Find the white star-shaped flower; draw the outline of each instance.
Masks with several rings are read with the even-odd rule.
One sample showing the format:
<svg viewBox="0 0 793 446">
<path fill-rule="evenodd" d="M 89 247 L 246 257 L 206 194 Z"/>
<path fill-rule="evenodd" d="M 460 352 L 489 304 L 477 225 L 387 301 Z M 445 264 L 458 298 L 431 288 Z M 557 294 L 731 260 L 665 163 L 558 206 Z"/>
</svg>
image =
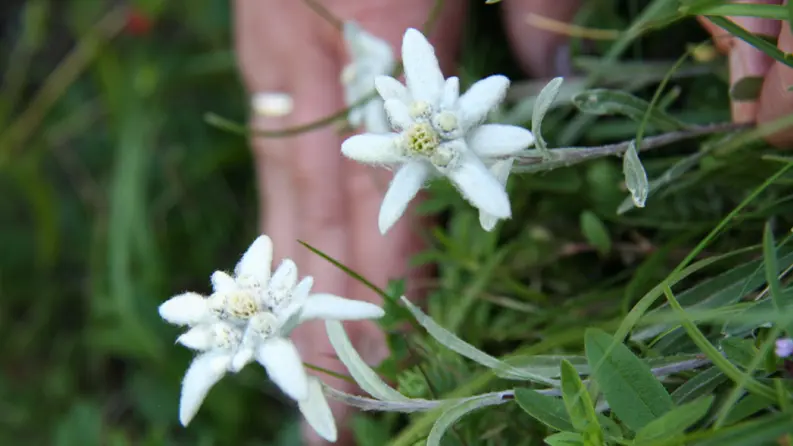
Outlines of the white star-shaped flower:
<svg viewBox="0 0 793 446">
<path fill-rule="evenodd" d="M 326 421 L 330 413 L 321 408 L 324 396 L 316 394 L 316 387 L 307 376 L 296 348 L 288 336 L 295 326 L 309 319 L 354 320 L 378 318 L 385 314 L 381 308 L 370 303 L 347 299 L 329 294 L 310 294 L 314 279 L 306 277 L 299 281 L 297 267 L 291 260 L 285 259 L 271 276 L 272 243 L 269 237 L 262 235 L 257 238 L 244 254 L 235 268 L 233 276 L 221 271 L 214 272 L 211 278 L 213 293 L 207 297 L 190 292 L 174 296 L 159 307 L 159 314 L 167 321 L 173 324 L 191 327 L 176 340 L 187 347 L 201 352 L 190 365 L 183 380 L 180 404 L 180 422 L 186 426 L 197 412 L 210 389 L 228 372 L 237 372 L 254 359 L 264 367 L 272 381 L 299 404 L 301 411 L 312 410 L 311 419 Z M 329 426 L 319 426 L 318 431 L 329 432 Z"/>
<path fill-rule="evenodd" d="M 491 76 L 477 82 L 463 95 L 459 95 L 459 80 L 456 76 L 444 79 L 432 46 L 420 32 L 409 28 L 403 37 L 402 54 L 407 87 L 392 77 L 380 76 L 375 79 L 376 90 L 384 100 L 384 106 L 394 133 L 382 134 L 370 133 L 352 136 L 342 143 L 342 154 L 359 162 L 390 167 L 399 166 L 382 203 L 379 218 L 379 229 L 383 234 L 402 216 L 409 203 L 431 177 L 446 176 L 472 205 L 479 209 L 483 219 L 492 230 L 495 220 L 511 218 L 511 208 L 505 188 L 506 176 L 502 182 L 487 167 L 528 147 L 535 141 L 530 131 L 517 126 L 494 124 L 483 124 L 489 111 L 502 101 L 509 86 L 509 79 L 500 75 Z M 507 164 L 498 164 L 494 169 L 500 172 Z"/>
<path fill-rule="evenodd" d="M 390 74 L 396 65 L 392 49 L 387 42 L 365 31 L 356 22 L 345 22 L 343 33 L 347 49 L 350 55 L 351 63 L 344 68 L 341 75 L 341 81 L 344 88 L 346 105 L 351 106 L 375 91 L 374 80 L 376 76 Z M 376 97 L 362 105 L 354 108 L 349 112 L 348 120 L 352 126 L 357 127 L 363 125 L 367 132 L 378 133 L 386 133 L 390 131 L 387 119 L 383 107 L 383 101 Z"/>
</svg>

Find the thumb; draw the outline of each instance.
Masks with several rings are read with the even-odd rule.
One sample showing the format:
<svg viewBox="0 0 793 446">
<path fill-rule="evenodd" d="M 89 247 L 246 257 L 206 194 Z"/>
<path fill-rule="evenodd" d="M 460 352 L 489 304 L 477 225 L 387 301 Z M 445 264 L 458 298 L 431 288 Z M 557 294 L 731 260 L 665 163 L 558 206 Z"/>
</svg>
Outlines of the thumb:
<svg viewBox="0 0 793 446">
<path fill-rule="evenodd" d="M 559 74 L 567 74 L 571 69 L 568 62 L 564 56 L 564 51 L 568 36 L 531 26 L 527 22 L 528 17 L 533 14 L 558 21 L 570 22 L 576 13 L 580 5 L 580 0 L 513 0 L 503 3 L 504 18 L 510 43 L 523 70 L 535 77 L 548 77 Z"/>
</svg>

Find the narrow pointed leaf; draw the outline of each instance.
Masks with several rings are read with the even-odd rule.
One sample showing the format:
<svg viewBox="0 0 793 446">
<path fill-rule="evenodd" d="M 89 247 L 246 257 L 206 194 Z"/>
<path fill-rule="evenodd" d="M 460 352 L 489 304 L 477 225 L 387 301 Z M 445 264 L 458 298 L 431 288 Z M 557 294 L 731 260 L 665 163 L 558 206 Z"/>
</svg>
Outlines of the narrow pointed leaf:
<svg viewBox="0 0 793 446">
<path fill-rule="evenodd" d="M 779 277 L 779 264 L 776 245 L 770 222 L 767 222 L 764 229 L 763 246 L 763 253 L 765 268 L 765 274 L 768 285 L 769 293 L 775 310 L 780 313 L 785 312 L 787 306 L 784 301 L 782 288 Z M 789 336 L 793 334 L 793 326 L 780 327 L 786 331 Z"/>
<path fill-rule="evenodd" d="M 614 343 L 614 338 L 602 330 L 596 329 L 588 329 L 585 334 L 585 351 L 593 374 L 612 410 L 630 429 L 637 431 L 673 408 L 672 399 L 664 387 L 652 373 L 650 367 L 639 359 L 622 343 Z"/>
<path fill-rule="evenodd" d="M 552 446 L 586 446 L 584 440 L 581 434 L 573 432 L 560 432 L 545 438 L 544 441 L 547 445 Z"/>
<path fill-rule="evenodd" d="M 649 423 L 637 433 L 634 444 L 639 445 L 647 444 L 652 441 L 680 436 L 690 427 L 700 420 L 707 413 L 713 402 L 714 396 L 710 395 L 675 408 L 657 419 Z"/>
<path fill-rule="evenodd" d="M 789 413 L 778 413 L 753 421 L 744 423 L 731 427 L 718 430 L 711 437 L 699 441 L 689 442 L 688 445 L 693 446 L 735 446 L 758 445 L 779 444 L 774 441 L 786 434 L 793 434 L 793 416 Z"/>
<path fill-rule="evenodd" d="M 708 20 L 738 38 L 753 46 L 760 51 L 789 67 L 793 67 L 793 55 L 788 54 L 779 49 L 776 45 L 761 37 L 750 32 L 734 22 L 724 17 L 714 16 L 707 16 Z"/>
<path fill-rule="evenodd" d="M 624 91 L 604 89 L 594 89 L 582 92 L 573 97 L 572 102 L 581 112 L 597 115 L 604 115 L 621 114 L 637 122 L 643 122 L 650 104 L 646 101 Z M 662 131 L 674 131 L 686 128 L 686 124 L 658 109 L 653 107 L 647 119 L 648 124 Z"/>
<path fill-rule="evenodd" d="M 587 440 L 587 444 L 602 444 L 603 440 L 603 436 L 590 395 L 572 364 L 563 359 L 561 366 L 561 386 L 564 404 L 576 431 L 580 432 Z"/>
<path fill-rule="evenodd" d="M 458 337 L 453 333 L 438 324 L 416 306 L 403 296 L 402 300 L 421 326 L 425 328 L 430 335 L 443 345 L 455 352 L 480 364 L 495 370 L 499 370 L 514 376 L 519 376 L 524 379 L 549 385 L 557 386 L 558 382 L 540 375 L 518 369 L 476 348 Z"/>
<path fill-rule="evenodd" d="M 711 394 L 716 388 L 728 379 L 717 367 L 711 367 L 685 382 L 672 393 L 672 398 L 675 404 L 683 404 L 695 400 L 701 396 Z"/>
<path fill-rule="evenodd" d="M 369 365 L 365 363 L 353 346 L 341 322 L 329 320 L 325 322 L 328 337 L 339 359 L 347 368 L 351 375 L 362 389 L 374 397 L 386 401 L 408 401 L 409 399 L 385 383 Z"/>
<path fill-rule="evenodd" d="M 483 407 L 502 404 L 506 401 L 499 395 L 487 395 L 478 398 L 459 403 L 450 407 L 437 419 L 430 432 L 427 439 L 426 446 L 439 446 L 443 436 L 450 426 L 467 414 L 473 411 Z"/>
<path fill-rule="evenodd" d="M 573 431 L 574 429 L 562 399 L 544 395 L 530 389 L 515 389 L 515 398 L 519 406 L 527 413 L 535 419 L 548 426 L 556 430 L 563 431 Z"/>
<path fill-rule="evenodd" d="M 535 102 L 532 117 L 532 132 L 536 138 L 535 145 L 542 155 L 546 158 L 550 156 L 546 143 L 541 133 L 541 125 L 544 118 L 557 96 L 563 80 L 561 77 L 556 77 L 549 82 L 540 92 Z"/>
</svg>

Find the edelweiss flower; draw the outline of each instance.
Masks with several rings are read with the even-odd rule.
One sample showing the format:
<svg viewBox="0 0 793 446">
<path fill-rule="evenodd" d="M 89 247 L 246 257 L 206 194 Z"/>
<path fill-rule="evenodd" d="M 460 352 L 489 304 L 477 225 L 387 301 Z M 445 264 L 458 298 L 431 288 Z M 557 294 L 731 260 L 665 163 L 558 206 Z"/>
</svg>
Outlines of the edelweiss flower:
<svg viewBox="0 0 793 446">
<path fill-rule="evenodd" d="M 255 359 L 265 368 L 269 376 L 285 393 L 298 402 L 302 412 L 312 411 L 308 421 L 325 420 L 325 425 L 313 427 L 321 434 L 331 432 L 326 422 L 329 418 L 335 438 L 335 424 L 322 394 L 307 376 L 295 346 L 287 337 L 293 328 L 303 321 L 312 319 L 355 320 L 381 317 L 384 313 L 380 307 L 369 303 L 351 300 L 328 294 L 310 294 L 314 279 L 306 277 L 298 282 L 297 266 L 286 258 L 271 276 L 272 243 L 269 237 L 262 235 L 255 240 L 236 265 L 233 277 L 225 272 L 217 271 L 211 275 L 213 294 L 207 297 L 190 292 L 174 296 L 160 306 L 159 313 L 169 323 L 191 327 L 176 340 L 187 347 L 201 352 L 190 365 L 183 380 L 180 404 L 180 422 L 186 426 L 195 415 L 210 389 L 228 372 L 237 372 Z"/>
<path fill-rule="evenodd" d="M 356 22 L 345 22 L 343 34 L 352 62 L 342 70 L 341 80 L 344 87 L 346 105 L 351 106 L 374 92 L 375 87 L 374 82 L 375 77 L 391 73 L 395 67 L 395 61 L 392 49 L 387 42 L 365 31 Z M 390 131 L 383 107 L 383 101 L 379 98 L 374 98 L 361 106 L 353 108 L 349 113 L 348 119 L 351 125 L 357 127 L 363 125 L 366 131 L 374 133 L 386 133 Z"/>
<path fill-rule="evenodd" d="M 465 94 L 459 96 L 459 79 L 455 77 L 444 79 L 432 46 L 420 32 L 409 28 L 403 38 L 402 52 L 407 88 L 395 79 L 387 76 L 380 76 L 375 79 L 376 90 L 385 101 L 384 106 L 393 130 L 399 133 L 355 135 L 342 143 L 342 154 L 363 163 L 399 167 L 381 205 L 379 224 L 381 233 L 385 233 L 403 214 L 408 204 L 430 178 L 440 175 L 448 177 L 466 199 L 482 213 L 481 218 L 491 229 L 497 219 L 511 218 L 510 203 L 504 187 L 506 176 L 501 182 L 488 167 L 502 173 L 508 163 L 495 165 L 498 161 L 530 146 L 535 139 L 528 130 L 515 126 L 483 123 L 492 108 L 502 101 L 510 81 L 501 75 L 491 76 L 475 83 Z"/>
</svg>

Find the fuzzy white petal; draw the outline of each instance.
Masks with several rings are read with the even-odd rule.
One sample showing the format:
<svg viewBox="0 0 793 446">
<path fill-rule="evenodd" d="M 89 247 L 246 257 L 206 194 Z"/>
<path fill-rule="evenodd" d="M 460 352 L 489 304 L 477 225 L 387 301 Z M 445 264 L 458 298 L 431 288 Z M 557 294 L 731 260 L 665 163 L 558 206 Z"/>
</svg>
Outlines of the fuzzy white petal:
<svg viewBox="0 0 793 446">
<path fill-rule="evenodd" d="M 195 324 L 199 322 L 209 315 L 208 307 L 206 299 L 202 295 L 192 292 L 187 292 L 174 296 L 159 306 L 159 312 L 160 316 L 169 323 L 177 325 L 188 325 Z"/>
<path fill-rule="evenodd" d="M 298 275 L 297 265 L 290 259 L 287 258 L 282 260 L 282 261 L 278 267 L 272 275 L 268 289 L 273 293 L 288 290 L 290 291 L 296 286 Z"/>
<path fill-rule="evenodd" d="M 309 377 L 308 386 L 308 398 L 297 402 L 300 411 L 308 423 L 321 437 L 330 442 L 335 442 L 337 439 L 337 430 L 332 412 L 326 399 L 320 381 L 314 377 Z"/>
<path fill-rule="evenodd" d="M 208 324 L 203 324 L 192 328 L 177 338 L 177 342 L 191 349 L 198 350 L 208 350 L 212 348 L 214 339 L 212 327 Z"/>
<path fill-rule="evenodd" d="M 395 99 L 389 99 L 384 102 L 385 112 L 392 127 L 400 131 L 406 129 L 412 125 L 413 121 L 411 117 L 407 106 L 402 101 Z"/>
<path fill-rule="evenodd" d="M 409 203 L 417 194 L 428 178 L 430 173 L 430 168 L 429 164 L 419 161 L 411 161 L 402 166 L 395 174 L 382 202 L 378 219 L 378 223 L 381 234 L 385 234 L 388 230 L 404 213 Z"/>
<path fill-rule="evenodd" d="M 410 101 L 410 95 L 406 87 L 400 82 L 393 77 L 381 75 L 382 76 L 376 76 L 374 80 L 376 90 L 383 100 L 395 99 L 401 101 L 407 105 Z"/>
<path fill-rule="evenodd" d="M 235 268 L 235 276 L 249 276 L 255 278 L 260 284 L 266 284 L 270 276 L 272 264 L 273 248 L 272 240 L 267 235 L 260 235 L 253 242 L 243 255 Z"/>
<path fill-rule="evenodd" d="M 490 166 L 489 170 L 502 185 L 506 185 L 507 180 L 513 166 L 514 159 L 507 159 L 495 162 L 494 164 Z M 480 224 L 485 231 L 492 231 L 499 219 L 496 217 L 484 211 L 480 211 L 479 220 L 480 218 Z"/>
<path fill-rule="evenodd" d="M 310 276 L 306 276 L 297 284 L 292 292 L 289 304 L 283 309 L 276 314 L 280 325 L 285 326 L 284 329 L 289 332 L 293 327 L 288 327 L 289 320 L 303 309 L 306 303 L 313 285 L 313 278 Z"/>
<path fill-rule="evenodd" d="M 255 350 L 252 345 L 248 345 L 243 347 L 236 351 L 229 366 L 229 370 L 235 373 L 237 373 L 243 369 L 246 365 L 253 361 L 255 354 Z"/>
<path fill-rule="evenodd" d="M 509 79 L 501 75 L 494 75 L 481 80 L 472 85 L 460 98 L 457 105 L 463 128 L 468 130 L 484 121 L 490 111 L 503 100 L 510 83 Z"/>
<path fill-rule="evenodd" d="M 385 71 L 389 71 L 389 66 L 394 63 L 393 52 L 390 45 L 384 40 L 362 29 L 359 24 L 349 21 L 344 24 L 343 35 L 351 56 L 355 63 L 364 64 L 375 66 Z"/>
<path fill-rule="evenodd" d="M 511 218 L 511 211 L 509 199 L 504 188 L 477 156 L 467 150 L 463 154 L 459 165 L 447 173 L 448 178 L 453 182 L 465 199 L 469 201 L 473 206 L 498 218 L 502 219 Z"/>
<path fill-rule="evenodd" d="M 366 133 L 366 134 L 355 135 L 345 140 L 342 144 L 342 154 L 349 158 L 362 163 L 373 164 L 384 164 L 397 163 L 403 161 L 402 151 L 399 146 L 398 141 L 398 135 L 393 133 L 381 134 Z"/>
<path fill-rule="evenodd" d="M 308 391 L 307 376 L 298 352 L 293 343 L 285 338 L 276 337 L 268 339 L 259 345 L 255 355 L 257 360 L 267 371 L 269 377 L 282 391 L 295 400 L 299 401 L 308 397 Z"/>
<path fill-rule="evenodd" d="M 447 78 L 445 82 L 440 105 L 441 110 L 450 110 L 454 109 L 457 102 L 459 98 L 459 78 L 455 76 Z"/>
<path fill-rule="evenodd" d="M 330 294 L 322 293 L 311 295 L 308 299 L 301 314 L 301 322 L 313 319 L 334 320 L 344 321 L 345 320 L 355 320 L 374 319 L 382 317 L 385 313 L 382 308 L 372 303 L 344 298 Z"/>
<path fill-rule="evenodd" d="M 402 48 L 402 58 L 404 66 L 405 76 L 408 89 L 414 101 L 425 101 L 434 106 L 438 105 L 444 84 L 444 79 L 434 49 L 421 32 L 410 27 L 404 34 Z"/>
<path fill-rule="evenodd" d="M 390 129 L 388 118 L 384 109 L 384 104 L 382 100 L 375 98 L 367 103 L 362 109 L 363 113 L 363 118 L 365 130 L 368 132 L 378 134 L 387 134 L 391 132 L 391 127 Z"/>
<path fill-rule="evenodd" d="M 482 158 L 509 156 L 527 148 L 533 144 L 535 139 L 532 133 L 528 130 L 517 126 L 497 124 L 486 124 L 478 127 L 471 131 L 466 138 L 469 148 Z"/>
<path fill-rule="evenodd" d="M 183 426 L 187 426 L 199 409 L 210 389 L 224 376 L 231 361 L 230 355 L 209 353 L 197 356 L 193 361 L 186 372 L 182 383 L 182 387 L 180 399 L 179 414 L 180 421 Z"/>
<path fill-rule="evenodd" d="M 223 271 L 215 271 L 211 277 L 211 281 L 214 293 L 220 293 L 231 292 L 237 290 L 238 288 L 236 281 L 230 275 Z"/>
</svg>

